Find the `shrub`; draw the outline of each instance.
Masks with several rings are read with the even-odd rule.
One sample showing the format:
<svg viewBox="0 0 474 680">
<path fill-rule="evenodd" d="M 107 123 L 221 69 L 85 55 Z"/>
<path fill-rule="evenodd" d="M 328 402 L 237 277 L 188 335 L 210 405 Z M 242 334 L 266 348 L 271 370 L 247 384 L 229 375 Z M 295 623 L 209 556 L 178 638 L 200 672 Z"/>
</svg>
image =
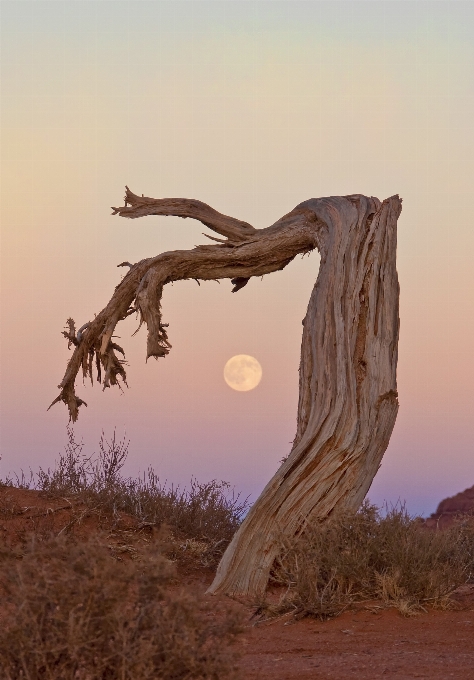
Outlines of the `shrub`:
<svg viewBox="0 0 474 680">
<path fill-rule="evenodd" d="M 2 599 L 0 630 L 0 676 L 6 680 L 131 680 L 164 679 L 169 680 L 202 679 L 215 680 L 236 675 L 228 645 L 239 630 L 240 625 L 236 615 L 227 609 L 215 615 L 210 614 L 210 605 L 197 597 L 168 585 L 173 573 L 172 565 L 152 548 L 138 561 L 116 561 L 98 536 L 86 542 L 77 542 L 63 536 L 39 542 L 34 536 L 25 547 L 21 559 L 2 554 L 0 565 L 0 588 Z"/>
<path fill-rule="evenodd" d="M 269 608 L 274 614 L 293 610 L 299 615 L 310 615 L 323 619 L 340 613 L 355 602 L 378 599 L 387 605 L 394 606 L 403 614 L 411 614 L 429 604 L 435 607 L 447 607 L 451 605 L 450 596 L 456 588 L 474 578 L 474 523 L 468 520 L 459 522 L 447 531 L 431 531 L 425 528 L 422 520 L 410 517 L 404 508 L 393 509 L 384 516 L 373 506 L 365 503 L 357 513 L 338 513 L 323 523 L 312 523 L 295 539 L 284 544 L 280 558 L 276 561 L 273 577 L 276 582 L 287 586 L 287 592 L 278 605 Z"/>
<path fill-rule="evenodd" d="M 248 507 L 247 501 L 236 495 L 228 483 L 214 480 L 203 484 L 192 478 L 188 489 L 162 484 L 156 472 L 151 468 L 139 479 L 121 477 L 121 471 L 128 455 L 128 443 L 125 439 L 118 441 L 115 435 L 108 442 L 103 433 L 99 445 L 99 453 L 95 456 L 85 456 L 82 443 L 76 442 L 72 428 L 68 428 L 68 444 L 52 470 L 40 468 L 36 476 L 31 473 L 29 481 L 23 474 L 15 481 L 8 479 L 3 483 L 20 488 L 33 488 L 52 498 L 60 498 L 70 503 L 74 516 L 69 527 L 75 527 L 88 514 L 94 513 L 100 528 L 107 530 L 118 528 L 124 515 L 135 522 L 135 527 L 149 528 L 167 526 L 180 546 L 173 556 L 186 562 L 197 562 L 201 566 L 215 566 L 238 527 Z"/>
</svg>

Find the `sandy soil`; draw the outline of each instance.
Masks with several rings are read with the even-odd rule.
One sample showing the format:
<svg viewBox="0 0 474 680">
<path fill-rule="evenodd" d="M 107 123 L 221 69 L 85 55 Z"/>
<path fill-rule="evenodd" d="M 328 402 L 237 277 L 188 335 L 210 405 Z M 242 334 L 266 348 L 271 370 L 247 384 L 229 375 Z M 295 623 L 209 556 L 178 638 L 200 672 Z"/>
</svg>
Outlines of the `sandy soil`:
<svg viewBox="0 0 474 680">
<path fill-rule="evenodd" d="M 393 610 L 382 610 L 347 612 L 335 619 L 325 622 L 306 619 L 295 623 L 280 620 L 270 624 L 254 626 L 245 633 L 240 641 L 243 653 L 240 664 L 245 679 L 252 680 L 267 678 L 277 680 L 329 678 L 333 680 L 354 679 L 385 679 L 426 678 L 432 680 L 446 680 L 453 677 L 459 680 L 474 680 L 474 586 L 461 598 L 463 609 L 459 611 L 431 612 L 406 619 Z"/>
<path fill-rule="evenodd" d="M 329 679 L 333 680 L 358 679 L 362 680 L 424 678 L 431 680 L 474 680 L 474 584 L 459 589 L 455 595 L 459 609 L 452 611 L 431 611 L 405 619 L 397 611 L 382 609 L 375 602 L 357 610 L 346 612 L 339 617 L 326 622 L 309 619 L 294 621 L 288 616 L 269 622 L 255 623 L 251 610 L 240 605 L 248 622 L 237 643 L 241 656 L 239 664 L 244 680 L 270 679 L 279 680 Z M 0 488 L 0 543 L 15 542 L 15 536 L 24 531 L 55 530 L 71 521 L 67 499 L 47 500 L 35 491 Z M 208 572 L 184 576 L 183 580 L 202 592 L 210 583 L 213 575 Z M 94 517 L 86 512 L 75 530 L 81 534 L 94 530 Z"/>
</svg>

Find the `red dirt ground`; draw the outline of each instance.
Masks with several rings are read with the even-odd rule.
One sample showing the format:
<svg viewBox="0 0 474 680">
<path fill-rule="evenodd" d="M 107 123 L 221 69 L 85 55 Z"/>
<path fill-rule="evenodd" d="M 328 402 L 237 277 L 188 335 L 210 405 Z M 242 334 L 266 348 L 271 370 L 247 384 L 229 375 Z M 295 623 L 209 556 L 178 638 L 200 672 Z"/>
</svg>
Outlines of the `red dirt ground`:
<svg viewBox="0 0 474 680">
<path fill-rule="evenodd" d="M 371 680 L 387 678 L 401 680 L 412 678 L 472 680 L 474 676 L 474 586 L 465 596 L 462 611 L 431 612 L 406 619 L 393 610 L 347 612 L 325 623 L 307 619 L 291 624 L 281 620 L 269 625 L 252 627 L 240 640 L 243 656 L 240 663 L 244 678 L 251 680 L 269 678 L 273 680 L 312 679 L 327 679 L 336 680 L 355 679 Z"/>
<path fill-rule="evenodd" d="M 379 608 L 377 604 L 346 612 L 337 618 L 325 622 L 309 619 L 294 621 L 288 616 L 269 622 L 255 624 L 252 618 L 252 611 L 241 606 L 248 622 L 236 645 L 241 653 L 239 664 L 243 680 L 288 680 L 321 679 L 342 680 L 349 679 L 372 680 L 424 678 L 431 680 L 474 680 L 474 585 L 461 587 L 455 596 L 460 609 L 453 611 L 431 611 L 406 619 L 396 611 Z M 0 544 L 10 543 L 22 531 L 35 531 L 42 528 L 54 530 L 70 521 L 68 501 L 62 499 L 51 501 L 37 492 L 0 486 Z M 207 572 L 182 578 L 203 592 L 213 577 Z M 94 516 L 85 509 L 76 532 L 82 534 L 94 530 Z M 133 523 L 123 517 L 123 530 L 129 540 Z M 14 510 L 9 516 L 8 507 Z M 119 535 L 115 543 L 119 547 Z"/>
</svg>

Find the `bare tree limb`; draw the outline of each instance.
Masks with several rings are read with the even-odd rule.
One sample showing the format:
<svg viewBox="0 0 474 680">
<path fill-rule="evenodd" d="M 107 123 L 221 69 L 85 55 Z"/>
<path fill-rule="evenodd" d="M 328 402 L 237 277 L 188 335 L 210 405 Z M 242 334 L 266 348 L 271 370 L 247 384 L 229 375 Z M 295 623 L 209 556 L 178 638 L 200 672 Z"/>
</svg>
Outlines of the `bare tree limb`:
<svg viewBox="0 0 474 680">
<path fill-rule="evenodd" d="M 211 229 L 232 240 L 241 241 L 252 235 L 256 230 L 250 224 L 222 214 L 199 200 L 177 198 L 155 199 L 136 195 L 126 186 L 125 206 L 117 208 L 112 206 L 113 214 L 118 214 L 123 217 L 134 218 L 150 215 L 178 216 L 184 218 L 192 218 L 200 221 Z"/>
<path fill-rule="evenodd" d="M 125 361 L 116 357 L 111 339 L 118 322 L 137 310 L 140 316 L 140 325 L 146 323 L 148 330 L 147 357 L 165 357 L 171 348 L 166 329 L 161 316 L 161 298 L 164 285 L 173 281 L 188 279 L 214 280 L 221 278 L 233 279 L 233 293 L 243 287 L 252 276 L 261 276 L 284 268 L 298 253 L 311 251 L 318 243 L 318 234 L 323 225 L 317 221 L 311 211 L 295 210 L 267 229 L 256 230 L 250 227 L 252 236 L 239 241 L 242 235 L 233 234 L 233 248 L 228 248 L 228 241 L 214 245 L 200 245 L 189 251 L 168 252 L 130 266 L 129 271 L 118 285 L 108 304 L 89 325 L 85 324 L 81 330 L 87 329 L 87 333 L 76 333 L 73 319 L 68 320 L 69 331 L 63 332 L 69 343 L 76 346 L 59 387 L 61 391 L 59 396 L 53 403 L 62 401 L 68 406 L 70 417 L 74 423 L 77 419 L 79 406 L 84 402 L 75 395 L 75 381 L 81 367 L 84 376 L 92 377 L 93 358 L 96 358 L 97 378 L 100 383 L 104 371 L 103 388 L 119 384 L 119 379 L 126 383 Z M 183 209 L 179 204 L 182 200 L 191 217 L 190 202 L 185 199 L 162 199 L 167 206 L 167 214 L 180 214 Z M 231 225 L 233 218 L 228 218 L 206 206 L 214 214 Z M 225 232 L 219 221 L 216 231 Z M 151 202 L 146 204 L 153 207 L 153 199 L 141 199 Z M 129 192 L 127 197 L 135 197 Z M 235 220 L 236 224 L 245 224 Z"/>
</svg>

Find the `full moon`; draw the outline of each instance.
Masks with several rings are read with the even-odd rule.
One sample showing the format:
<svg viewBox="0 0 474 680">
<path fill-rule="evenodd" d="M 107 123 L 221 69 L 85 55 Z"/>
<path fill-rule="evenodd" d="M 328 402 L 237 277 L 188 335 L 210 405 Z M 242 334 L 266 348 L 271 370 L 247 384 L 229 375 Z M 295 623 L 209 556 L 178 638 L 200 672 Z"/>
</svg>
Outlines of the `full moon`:
<svg viewBox="0 0 474 680">
<path fill-rule="evenodd" d="M 252 356 L 242 354 L 234 356 L 228 360 L 224 368 L 224 378 L 227 384 L 233 389 L 239 391 L 248 391 L 253 389 L 260 383 L 262 375 L 262 368 L 259 362 Z"/>
</svg>

